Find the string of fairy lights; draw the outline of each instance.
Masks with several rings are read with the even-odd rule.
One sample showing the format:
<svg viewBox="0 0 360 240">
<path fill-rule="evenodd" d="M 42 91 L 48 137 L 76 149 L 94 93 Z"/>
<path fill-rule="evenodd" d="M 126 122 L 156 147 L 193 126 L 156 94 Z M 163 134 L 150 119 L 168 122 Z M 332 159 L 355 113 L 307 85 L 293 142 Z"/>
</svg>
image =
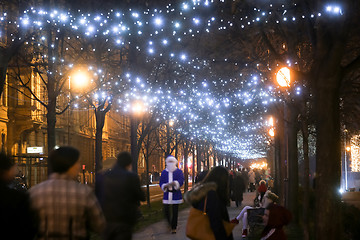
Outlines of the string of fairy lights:
<svg viewBox="0 0 360 240">
<path fill-rule="evenodd" d="M 168 4 L 161 8 L 148 9 L 140 11 L 134 8 L 117 10 L 112 9 L 104 13 L 88 13 L 77 11 L 47 10 L 43 8 L 29 8 L 16 20 L 10 18 L 6 12 L 0 14 L 0 37 L 3 38 L 10 26 L 19 30 L 10 34 L 11 41 L 20 41 L 26 37 L 26 45 L 32 45 L 39 61 L 51 61 L 57 65 L 56 71 L 48 73 L 60 76 L 66 75 L 76 67 L 79 56 L 100 53 L 104 56 L 124 68 L 114 70 L 106 64 L 98 67 L 94 60 L 86 67 L 91 75 L 91 86 L 96 86 L 88 95 L 96 102 L 107 100 L 115 106 L 114 111 L 131 112 L 134 102 L 141 102 L 148 113 L 159 114 L 159 120 L 171 120 L 175 122 L 174 128 L 189 138 L 203 140 L 213 143 L 216 149 L 243 159 L 263 157 L 266 152 L 267 138 L 264 134 L 269 105 L 281 100 L 278 88 L 272 85 L 265 75 L 257 73 L 240 73 L 235 71 L 232 78 L 221 77 L 211 66 L 211 62 L 218 61 L 228 62 L 227 58 L 221 59 L 201 59 L 187 46 L 200 35 L 219 31 L 224 32 L 230 29 L 245 30 L 253 27 L 260 22 L 264 24 L 296 24 L 307 19 L 317 19 L 324 15 L 341 16 L 345 13 L 340 6 L 326 5 L 317 12 L 306 14 L 300 11 L 295 3 L 283 4 L 262 4 L 249 11 L 234 14 L 232 20 L 213 15 L 216 4 L 228 4 L 225 0 L 218 1 L 210 0 L 195 0 L 172 4 Z M 55 49 L 60 38 L 65 39 L 63 48 L 64 55 L 48 58 L 45 51 L 50 48 Z M 121 60 L 120 55 L 125 51 L 135 55 L 137 63 L 129 66 L 120 65 Z M 89 98 L 71 104 L 80 109 Z M 301 86 L 295 86 L 293 94 L 301 95 Z M 49 39 L 47 33 L 51 28 L 54 32 L 53 39 Z M 230 64 L 247 68 L 247 64 L 235 62 Z M 93 47 L 96 40 L 101 42 L 101 49 Z M 298 64 L 289 60 L 287 65 Z"/>
</svg>

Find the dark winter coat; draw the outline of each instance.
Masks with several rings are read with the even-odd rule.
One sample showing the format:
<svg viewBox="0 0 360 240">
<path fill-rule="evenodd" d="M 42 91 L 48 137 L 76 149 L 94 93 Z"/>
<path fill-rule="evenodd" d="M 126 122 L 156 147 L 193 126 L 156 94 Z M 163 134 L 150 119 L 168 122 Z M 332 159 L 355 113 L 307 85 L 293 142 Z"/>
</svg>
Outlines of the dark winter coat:
<svg viewBox="0 0 360 240">
<path fill-rule="evenodd" d="M 261 240 L 286 240 L 287 238 L 284 232 L 283 227 L 283 226 L 288 225 L 292 218 L 290 211 L 283 207 L 279 205 L 272 203 L 267 208 L 269 211 L 269 215 L 268 222 L 263 231 L 261 236 Z"/>
<path fill-rule="evenodd" d="M 246 190 L 245 183 L 242 177 L 239 173 L 235 173 L 233 177 L 231 189 L 232 193 L 231 195 L 231 199 L 234 201 L 243 201 L 243 194 L 245 191 Z"/>
<path fill-rule="evenodd" d="M 0 231 L 2 236 L 10 237 L 15 240 L 22 240 L 33 239 L 36 233 L 37 229 L 37 218 L 35 218 L 35 213 L 31 210 L 29 197 L 27 193 L 8 188 L 5 182 L 0 182 Z"/>
<path fill-rule="evenodd" d="M 193 207 L 202 211 L 204 210 L 205 197 L 207 197 L 206 210 L 207 216 L 209 217 L 211 229 L 213 230 L 216 240 L 233 240 L 232 234 L 228 237 L 226 234 L 222 220 L 229 221 L 229 217 L 228 212 L 226 207 L 226 203 L 222 202 L 217 195 L 216 191 L 217 187 L 216 183 L 210 183 L 205 183 L 195 186 L 191 191 L 187 192 L 184 196 L 185 201 L 191 204 Z"/>
<path fill-rule="evenodd" d="M 123 168 L 122 168 L 116 164 L 112 170 L 107 171 L 98 177 L 96 184 L 98 198 L 103 210 L 107 222 L 111 222 L 126 223 L 130 225 L 134 225 L 139 217 L 139 211 L 140 201 L 145 201 L 145 193 L 141 190 L 140 181 L 138 175 Z"/>
</svg>

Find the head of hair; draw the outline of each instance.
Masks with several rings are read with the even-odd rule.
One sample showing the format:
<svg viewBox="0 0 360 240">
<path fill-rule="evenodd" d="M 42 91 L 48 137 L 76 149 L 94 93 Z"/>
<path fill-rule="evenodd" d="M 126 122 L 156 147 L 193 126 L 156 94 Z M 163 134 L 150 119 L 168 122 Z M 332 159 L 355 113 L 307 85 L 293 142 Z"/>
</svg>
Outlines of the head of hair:
<svg viewBox="0 0 360 240">
<path fill-rule="evenodd" d="M 51 171 L 57 173 L 63 173 L 67 172 L 78 160 L 80 155 L 80 151 L 75 148 L 68 146 L 64 146 L 53 150 L 49 153 L 48 161 L 49 165 Z"/>
<path fill-rule="evenodd" d="M 132 158 L 130 153 L 128 152 L 122 152 L 117 155 L 117 165 L 121 167 L 121 168 L 125 168 L 130 165 L 132 164 Z"/>
<path fill-rule="evenodd" d="M 15 165 L 14 164 L 13 160 L 7 155 L 3 152 L 0 152 L 0 174 L 1 174 L 6 171 L 10 169 L 10 168 Z"/>
<path fill-rule="evenodd" d="M 278 201 L 279 197 L 274 193 L 270 191 L 267 191 L 267 193 L 265 193 L 265 197 L 269 199 L 273 202 L 274 202 L 274 203 Z"/>
<path fill-rule="evenodd" d="M 217 185 L 217 189 L 216 191 L 219 198 L 226 204 L 228 204 L 229 200 L 229 173 L 227 169 L 225 167 L 221 166 L 217 166 L 210 171 L 203 180 L 202 182 L 204 183 L 211 182 L 215 182 Z"/>
</svg>

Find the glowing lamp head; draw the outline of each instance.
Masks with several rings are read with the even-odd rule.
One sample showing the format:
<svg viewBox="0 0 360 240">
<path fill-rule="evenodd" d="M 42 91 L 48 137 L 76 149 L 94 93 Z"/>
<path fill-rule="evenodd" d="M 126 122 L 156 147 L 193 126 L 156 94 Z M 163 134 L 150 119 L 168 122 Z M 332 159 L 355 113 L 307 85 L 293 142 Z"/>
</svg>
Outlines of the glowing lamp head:
<svg viewBox="0 0 360 240">
<path fill-rule="evenodd" d="M 291 80 L 290 75 L 290 69 L 286 67 L 282 67 L 276 74 L 276 79 L 278 83 L 281 87 L 289 87 L 290 85 Z"/>
<path fill-rule="evenodd" d="M 142 102 L 138 101 L 137 101 L 133 103 L 132 107 L 132 111 L 135 115 L 139 115 L 143 114 L 143 113 L 145 110 L 144 104 Z"/>
<path fill-rule="evenodd" d="M 80 70 L 75 72 L 71 79 L 72 81 L 72 85 L 76 88 L 82 88 L 86 86 L 89 82 L 89 77 L 87 73 Z"/>
<path fill-rule="evenodd" d="M 346 148 L 346 152 L 347 150 L 349 152 L 351 149 L 351 147 L 347 146 Z"/>
<path fill-rule="evenodd" d="M 274 128 L 270 128 L 269 130 L 269 134 L 272 138 L 273 137 L 275 136 L 275 132 Z"/>
<path fill-rule="evenodd" d="M 274 126 L 274 121 L 273 117 L 270 117 L 269 120 L 269 124 L 270 126 Z"/>
</svg>

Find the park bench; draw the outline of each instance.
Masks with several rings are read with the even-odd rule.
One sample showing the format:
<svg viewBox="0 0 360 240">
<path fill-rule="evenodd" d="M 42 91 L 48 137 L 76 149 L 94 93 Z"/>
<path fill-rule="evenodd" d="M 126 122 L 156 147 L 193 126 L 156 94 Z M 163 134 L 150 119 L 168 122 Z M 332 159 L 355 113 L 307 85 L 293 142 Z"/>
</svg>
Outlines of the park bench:
<svg viewBox="0 0 360 240">
<path fill-rule="evenodd" d="M 256 228 L 259 227 L 264 227 L 263 218 L 262 218 L 264 214 L 265 210 L 265 208 L 253 208 L 251 209 L 247 209 L 247 217 L 249 228 L 249 234 L 253 233 Z"/>
</svg>

